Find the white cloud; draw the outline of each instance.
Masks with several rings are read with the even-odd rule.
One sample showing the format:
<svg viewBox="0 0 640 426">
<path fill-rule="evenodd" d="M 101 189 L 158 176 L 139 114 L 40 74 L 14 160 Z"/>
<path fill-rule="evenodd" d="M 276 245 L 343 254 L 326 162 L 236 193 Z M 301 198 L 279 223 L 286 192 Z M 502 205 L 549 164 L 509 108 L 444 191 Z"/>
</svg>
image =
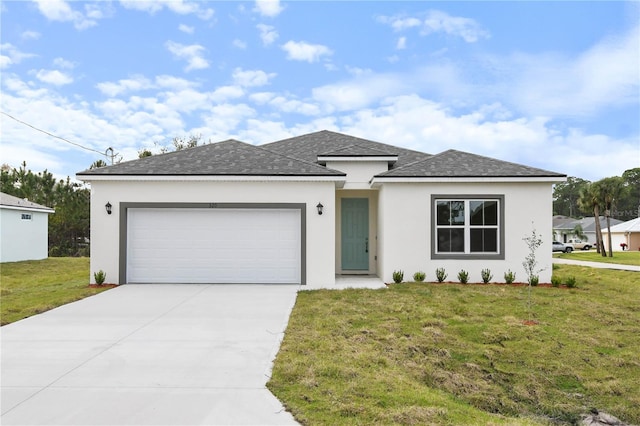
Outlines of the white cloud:
<svg viewBox="0 0 640 426">
<path fill-rule="evenodd" d="M 205 109 L 209 108 L 212 102 L 210 94 L 192 89 L 186 89 L 175 92 L 166 92 L 159 95 L 160 99 L 164 99 L 163 104 L 164 104 L 171 109 L 177 112 L 185 112 L 189 113 L 193 111 Z"/>
<path fill-rule="evenodd" d="M 255 11 L 259 13 L 260 15 L 270 17 L 274 17 L 278 15 L 283 11 L 283 7 L 280 4 L 280 0 L 255 0 Z"/>
<path fill-rule="evenodd" d="M 247 48 L 247 43 L 243 41 L 238 39 L 234 39 L 232 42 L 232 45 L 237 48 L 243 50 Z"/>
<path fill-rule="evenodd" d="M 73 82 L 73 78 L 70 76 L 60 71 L 56 70 L 47 70 L 41 69 L 35 73 L 37 79 L 43 82 L 57 86 L 67 85 Z"/>
<path fill-rule="evenodd" d="M 185 24 L 180 24 L 178 28 L 181 31 L 188 34 L 193 34 L 195 30 L 196 29 L 192 26 L 189 26 Z"/>
<path fill-rule="evenodd" d="M 394 16 L 380 16 L 376 19 L 382 23 L 389 24 L 394 31 L 402 31 L 414 28 L 420 28 L 420 35 L 428 35 L 434 33 L 442 33 L 461 38 L 470 43 L 475 42 L 482 38 L 489 38 L 489 32 L 482 28 L 482 26 L 473 19 L 462 17 L 452 16 L 443 11 L 435 10 L 431 10 L 422 14 L 418 17 L 404 16 L 400 15 Z"/>
<path fill-rule="evenodd" d="M 315 104 L 304 102 L 294 99 L 288 99 L 283 96 L 277 96 L 269 101 L 269 104 L 273 107 L 283 112 L 288 113 L 293 113 L 312 116 L 316 116 L 320 114 L 321 110 L 319 106 Z"/>
<path fill-rule="evenodd" d="M 60 57 L 58 57 L 53 60 L 53 65 L 58 68 L 69 69 L 73 69 L 75 66 L 75 64 Z"/>
<path fill-rule="evenodd" d="M 263 45 L 267 46 L 272 44 L 278 37 L 278 34 L 274 27 L 267 25 L 263 24 L 259 24 L 256 26 L 260 32 L 260 37 L 262 41 Z"/>
<path fill-rule="evenodd" d="M 97 20 L 105 18 L 108 14 L 102 7 L 109 8 L 109 4 L 102 5 L 98 4 L 85 4 L 84 13 L 78 10 L 74 10 L 68 2 L 63 0 L 34 0 L 37 4 L 39 10 L 49 21 L 66 22 L 71 22 L 77 30 L 84 30 L 97 25 Z"/>
<path fill-rule="evenodd" d="M 494 62 L 501 61 L 509 66 L 508 74 L 502 76 L 504 84 L 500 89 L 516 105 L 522 110 L 532 114 L 539 114 L 563 116 L 572 115 L 588 115 L 611 106 L 632 105 L 640 102 L 640 80 L 638 76 L 640 72 L 640 25 L 619 36 L 603 40 L 581 54 L 574 57 L 546 54 L 530 55 L 520 54 L 507 58 L 494 58 Z"/>
<path fill-rule="evenodd" d="M 209 63 L 203 56 L 205 49 L 203 46 L 197 44 L 191 45 L 184 45 L 171 41 L 166 41 L 165 46 L 176 58 L 186 60 L 187 64 L 184 71 L 188 71 L 200 69 L 204 69 L 209 67 Z"/>
<path fill-rule="evenodd" d="M 203 114 L 202 118 L 205 125 L 213 135 L 228 135 L 233 132 L 240 123 L 245 121 L 247 118 L 255 115 L 255 110 L 247 105 L 243 104 L 227 104 L 214 105 L 210 110 L 210 111 Z"/>
<path fill-rule="evenodd" d="M 406 49 L 406 37 L 403 36 L 399 38 L 396 45 L 396 49 L 401 50 Z"/>
<path fill-rule="evenodd" d="M 120 0 L 120 4 L 127 9 L 142 11 L 152 14 L 154 14 L 166 8 L 173 12 L 181 15 L 194 14 L 201 19 L 208 20 L 214 16 L 214 10 L 209 8 L 202 8 L 200 4 L 207 4 L 202 2 L 179 0 Z"/>
<path fill-rule="evenodd" d="M 237 86 L 222 86 L 215 89 L 210 95 L 211 101 L 216 103 L 225 102 L 232 99 L 238 98 L 244 96 L 244 91 L 241 87 Z"/>
<path fill-rule="evenodd" d="M 626 169 L 637 167 L 637 140 L 627 139 L 615 139 L 604 135 L 587 134 L 580 130 L 571 128 L 562 132 L 555 130 L 546 117 L 515 117 L 501 105 L 483 105 L 465 115 L 456 115 L 443 105 L 414 95 L 385 98 L 380 104 L 368 109 L 363 109 L 340 118 L 340 131 L 362 137 L 435 154 L 451 148 L 519 163 L 593 180 L 622 173 Z M 607 156 L 602 156 L 602 146 L 607 146 Z M 541 156 L 540 152 L 553 152 L 553 156 Z"/>
<path fill-rule="evenodd" d="M 351 71 L 354 76 L 352 80 L 347 80 L 322 86 L 312 89 L 312 97 L 314 101 L 323 104 L 326 111 L 341 111 L 354 110 L 366 107 L 386 97 L 400 94 L 406 91 L 411 91 L 412 86 L 409 82 L 406 76 L 391 74 L 375 74 L 365 70 L 359 72 Z"/>
<path fill-rule="evenodd" d="M 21 34 L 21 38 L 24 40 L 36 40 L 40 38 L 42 34 L 36 31 L 31 31 L 27 30 L 29 31 L 25 31 Z"/>
<path fill-rule="evenodd" d="M 258 92 L 250 95 L 249 94 L 249 99 L 256 103 L 260 105 L 266 104 L 267 103 L 276 96 L 273 92 Z"/>
<path fill-rule="evenodd" d="M 128 79 L 122 79 L 117 82 L 106 82 L 98 83 L 96 86 L 102 93 L 110 97 L 114 97 L 128 92 L 137 91 L 153 88 L 154 86 L 150 80 L 143 76 L 134 76 Z"/>
<path fill-rule="evenodd" d="M 423 23 L 420 19 L 413 17 L 406 17 L 396 16 L 392 17 L 384 16 L 378 16 L 377 21 L 383 23 L 388 24 L 396 31 L 400 31 L 411 28 L 418 27 Z"/>
<path fill-rule="evenodd" d="M 8 68 L 9 66 L 13 64 L 13 62 L 10 57 L 4 55 L 0 55 L 0 69 Z"/>
<path fill-rule="evenodd" d="M 311 44 L 303 41 L 299 42 L 289 41 L 280 47 L 287 52 L 287 59 L 301 61 L 305 61 L 310 63 L 317 62 L 324 56 L 329 56 L 333 53 L 327 46 L 316 44 Z"/>
<path fill-rule="evenodd" d="M 181 78 L 168 75 L 159 75 L 161 76 L 156 76 L 155 81 L 156 85 L 159 87 L 177 91 L 189 89 L 198 86 L 198 84 L 188 80 Z"/>
<path fill-rule="evenodd" d="M 470 43 L 478 41 L 481 38 L 489 38 L 489 33 L 480 26 L 475 20 L 468 18 L 451 16 L 444 12 L 435 10 L 428 11 L 420 33 L 427 34 L 443 32 L 449 35 L 458 36 Z"/>
<path fill-rule="evenodd" d="M 22 52 L 16 47 L 9 43 L 2 43 L 0 46 L 0 50 L 3 54 L 0 57 L 0 69 L 8 68 L 9 66 L 20 63 L 22 60 L 33 57 L 37 55 Z"/>
<path fill-rule="evenodd" d="M 250 87 L 263 86 L 269 84 L 269 80 L 273 78 L 278 74 L 274 73 L 267 73 L 261 70 L 243 70 L 240 68 L 236 68 L 233 73 L 232 77 L 237 85 L 245 87 Z"/>
</svg>

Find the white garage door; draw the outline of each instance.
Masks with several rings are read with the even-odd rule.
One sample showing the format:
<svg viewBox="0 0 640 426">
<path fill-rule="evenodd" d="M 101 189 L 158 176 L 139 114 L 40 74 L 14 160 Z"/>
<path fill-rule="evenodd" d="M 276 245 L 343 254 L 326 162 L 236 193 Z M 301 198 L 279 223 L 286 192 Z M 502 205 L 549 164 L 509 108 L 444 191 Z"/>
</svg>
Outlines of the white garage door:
<svg viewBox="0 0 640 426">
<path fill-rule="evenodd" d="M 299 209 L 155 208 L 129 208 L 128 212 L 127 233 L 127 282 L 132 283 L 292 283 L 299 284 L 301 280 L 301 221 Z"/>
</svg>

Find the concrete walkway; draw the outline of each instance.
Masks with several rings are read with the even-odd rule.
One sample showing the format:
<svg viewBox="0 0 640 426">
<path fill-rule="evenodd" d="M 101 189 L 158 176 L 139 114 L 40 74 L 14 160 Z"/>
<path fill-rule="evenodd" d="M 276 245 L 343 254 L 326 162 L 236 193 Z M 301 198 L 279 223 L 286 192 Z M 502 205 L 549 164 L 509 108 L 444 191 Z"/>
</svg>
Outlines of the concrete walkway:
<svg viewBox="0 0 640 426">
<path fill-rule="evenodd" d="M 276 425 L 297 424 L 265 386 L 298 291 L 298 286 L 222 285 L 125 285 L 100 294 L 26 319 L 1 328 L 1 424 L 66 425 Z"/>
<path fill-rule="evenodd" d="M 576 265 L 580 266 L 584 266 L 603 269 L 624 270 L 631 271 L 640 272 L 640 265 L 636 266 L 632 265 L 625 265 L 608 263 L 598 262 L 593 262 L 574 260 L 567 259 L 553 258 L 553 263 L 560 264 Z"/>
</svg>

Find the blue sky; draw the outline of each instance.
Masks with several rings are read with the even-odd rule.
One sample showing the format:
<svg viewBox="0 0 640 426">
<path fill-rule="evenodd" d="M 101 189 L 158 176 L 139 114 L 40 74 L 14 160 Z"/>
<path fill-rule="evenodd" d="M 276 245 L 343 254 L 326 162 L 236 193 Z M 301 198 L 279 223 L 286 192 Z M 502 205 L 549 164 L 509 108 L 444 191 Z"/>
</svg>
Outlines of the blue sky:
<svg viewBox="0 0 640 426">
<path fill-rule="evenodd" d="M 627 169 L 640 166 L 640 2 L 453 2 L 387 1 L 294 2 L 82 1 L 1 1 L 1 162 L 17 168 L 24 160 L 33 171 L 48 170 L 61 178 L 85 169 L 110 146 L 126 160 L 135 159 L 142 148 L 157 151 L 177 136 L 199 135 L 214 142 L 233 138 L 256 145 L 318 130 L 327 129 L 435 154 L 451 148 L 548 169 L 591 180 L 620 174 Z M 6 115 L 93 150 L 85 150 L 35 130 Z"/>
</svg>

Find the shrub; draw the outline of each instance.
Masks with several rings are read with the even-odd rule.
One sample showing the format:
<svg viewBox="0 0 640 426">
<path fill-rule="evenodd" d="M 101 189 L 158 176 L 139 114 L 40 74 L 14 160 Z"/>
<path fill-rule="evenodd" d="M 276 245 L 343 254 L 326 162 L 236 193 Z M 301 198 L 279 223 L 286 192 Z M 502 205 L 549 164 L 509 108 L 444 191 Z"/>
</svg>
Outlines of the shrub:
<svg viewBox="0 0 640 426">
<path fill-rule="evenodd" d="M 531 275 L 529 279 L 529 284 L 532 286 L 537 286 L 539 283 L 539 276 L 537 275 Z"/>
<path fill-rule="evenodd" d="M 395 283 L 401 283 L 403 280 L 404 274 L 402 270 L 398 270 L 400 271 L 394 271 L 393 274 L 393 279 Z"/>
<path fill-rule="evenodd" d="M 442 283 L 447 277 L 448 276 L 444 268 L 437 268 L 435 272 L 437 281 L 440 283 Z"/>
<path fill-rule="evenodd" d="M 515 281 L 516 275 L 515 273 L 510 270 L 508 270 L 508 271 L 504 273 L 504 279 L 507 284 L 511 284 Z"/>
<path fill-rule="evenodd" d="M 551 281 L 552 286 L 555 287 L 560 287 L 561 283 L 561 279 L 555 276 L 552 276 Z"/>
<path fill-rule="evenodd" d="M 566 280 L 566 286 L 569 288 L 575 288 L 577 284 L 576 283 L 576 277 L 574 276 L 568 276 Z"/>
<path fill-rule="evenodd" d="M 464 284 L 468 283 L 469 275 L 468 271 L 462 270 L 458 273 L 458 279 L 460 283 Z"/>
<path fill-rule="evenodd" d="M 482 281 L 486 284 L 490 282 L 493 277 L 493 276 L 491 273 L 490 269 L 486 268 L 488 269 L 483 269 L 481 272 Z"/>
<path fill-rule="evenodd" d="M 419 271 L 415 273 L 414 272 L 413 278 L 415 282 L 423 282 L 426 277 L 426 275 L 424 272 L 420 271 Z"/>
<path fill-rule="evenodd" d="M 104 282 L 106 278 L 106 274 L 104 271 L 100 270 L 100 271 L 94 273 L 94 275 L 95 283 L 98 285 L 102 285 Z"/>
</svg>

